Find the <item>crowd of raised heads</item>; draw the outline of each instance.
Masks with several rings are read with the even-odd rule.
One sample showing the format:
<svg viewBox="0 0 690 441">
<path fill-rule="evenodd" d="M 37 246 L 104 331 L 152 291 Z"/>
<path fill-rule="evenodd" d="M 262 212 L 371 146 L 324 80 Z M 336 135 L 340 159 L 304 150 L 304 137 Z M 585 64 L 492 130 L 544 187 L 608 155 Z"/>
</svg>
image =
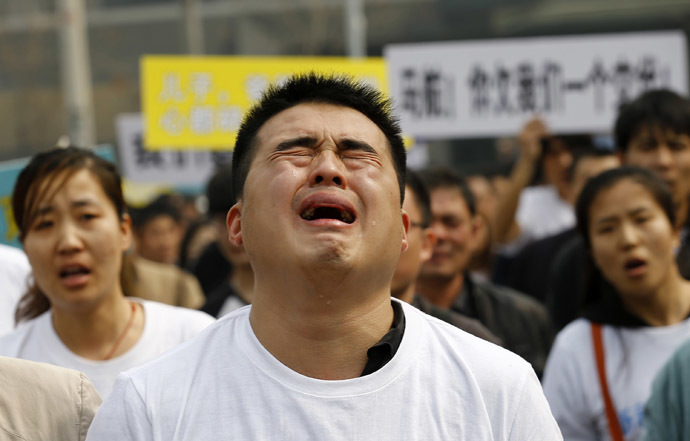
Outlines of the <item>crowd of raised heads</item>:
<svg viewBox="0 0 690 441">
<path fill-rule="evenodd" d="M 18 176 L 10 201 L 22 248 L 0 245 L 0 430 L 24 439 L 144 440 L 149 439 L 217 439 L 221 433 L 241 439 L 496 439 L 652 441 L 690 439 L 690 131 L 690 99 L 669 90 L 648 90 L 619 108 L 609 145 L 594 136 L 554 134 L 543 119 L 530 120 L 516 136 L 516 160 L 508 173 L 463 175 L 450 166 L 407 169 L 400 128 L 384 95 L 349 78 L 307 74 L 270 88 L 242 122 L 232 163 L 217 167 L 201 195 L 161 194 L 143 205 L 127 205 L 116 165 L 81 147 L 53 148 L 33 157 Z"/>
</svg>

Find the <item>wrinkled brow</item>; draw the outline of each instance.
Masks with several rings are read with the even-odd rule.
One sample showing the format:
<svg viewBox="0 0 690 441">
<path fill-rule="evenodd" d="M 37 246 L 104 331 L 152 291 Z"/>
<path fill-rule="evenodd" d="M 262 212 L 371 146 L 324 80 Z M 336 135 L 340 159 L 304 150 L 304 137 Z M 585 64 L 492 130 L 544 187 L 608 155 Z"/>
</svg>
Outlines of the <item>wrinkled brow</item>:
<svg viewBox="0 0 690 441">
<path fill-rule="evenodd" d="M 276 146 L 275 151 L 284 151 L 294 147 L 299 146 L 311 148 L 315 148 L 318 144 L 317 138 L 309 136 L 304 136 L 286 140 L 281 142 Z M 359 150 L 374 154 L 378 153 L 371 145 L 363 141 L 349 138 L 341 140 L 338 144 L 338 149 L 342 151 L 353 150 Z"/>
<path fill-rule="evenodd" d="M 275 151 L 284 151 L 297 146 L 300 146 L 312 148 L 316 146 L 318 142 L 316 138 L 308 136 L 304 136 L 286 140 L 281 142 L 276 146 Z"/>
</svg>

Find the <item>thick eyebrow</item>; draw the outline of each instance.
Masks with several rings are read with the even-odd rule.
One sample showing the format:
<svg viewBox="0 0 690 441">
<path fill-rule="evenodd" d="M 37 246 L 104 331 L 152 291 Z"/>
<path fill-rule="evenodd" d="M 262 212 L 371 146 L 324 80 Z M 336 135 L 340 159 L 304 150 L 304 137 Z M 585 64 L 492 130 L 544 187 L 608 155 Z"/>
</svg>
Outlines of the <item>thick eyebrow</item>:
<svg viewBox="0 0 690 441">
<path fill-rule="evenodd" d="M 312 148 L 316 146 L 318 141 L 315 137 L 304 136 L 286 140 L 281 142 L 276 146 L 275 151 L 279 152 L 287 150 L 292 148 L 296 146 L 304 146 Z"/>
<path fill-rule="evenodd" d="M 377 151 L 370 145 L 366 142 L 348 138 L 346 138 L 340 142 L 340 147 L 339 145 L 340 150 L 360 150 L 369 153 L 373 154 L 377 154 Z"/>
</svg>

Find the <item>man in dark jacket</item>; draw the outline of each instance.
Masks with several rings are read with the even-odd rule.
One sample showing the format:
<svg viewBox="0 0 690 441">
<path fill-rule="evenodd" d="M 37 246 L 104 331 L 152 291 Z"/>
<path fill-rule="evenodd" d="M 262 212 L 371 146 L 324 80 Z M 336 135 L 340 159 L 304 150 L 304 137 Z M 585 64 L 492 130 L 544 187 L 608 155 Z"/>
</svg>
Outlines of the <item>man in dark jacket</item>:
<svg viewBox="0 0 690 441">
<path fill-rule="evenodd" d="M 410 217 L 410 227 L 408 233 L 408 248 L 401 256 L 391 284 L 391 292 L 394 297 L 411 304 L 422 311 L 474 335 L 496 344 L 502 345 L 502 341 L 477 320 L 456 312 L 436 306 L 424 297 L 416 293 L 416 283 L 423 264 L 431 257 L 436 239 L 430 227 L 432 217 L 429 193 L 419 176 L 413 170 L 407 170 L 404 202 L 403 207 Z"/>
<path fill-rule="evenodd" d="M 525 295 L 510 289 L 472 279 L 467 271 L 479 225 L 475 207 L 474 197 L 464 179 L 446 168 L 422 171 L 422 178 L 430 191 L 432 212 L 432 229 L 438 240 L 430 259 L 424 264 L 417 286 L 419 292 L 437 306 L 448 309 L 476 319 L 503 341 L 505 347 L 521 356 L 531 363 L 538 374 L 542 372 L 553 336 L 546 312 L 542 305 Z"/>
</svg>

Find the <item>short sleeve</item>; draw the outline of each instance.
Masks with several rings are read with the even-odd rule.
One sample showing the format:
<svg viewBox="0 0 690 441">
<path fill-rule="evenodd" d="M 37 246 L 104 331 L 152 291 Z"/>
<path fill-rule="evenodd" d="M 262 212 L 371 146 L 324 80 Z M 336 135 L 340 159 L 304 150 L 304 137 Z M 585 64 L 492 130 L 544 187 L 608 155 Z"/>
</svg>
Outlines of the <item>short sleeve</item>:
<svg viewBox="0 0 690 441">
<path fill-rule="evenodd" d="M 551 441 L 563 439 L 558 426 L 551 413 L 549 406 L 537 377 L 533 370 L 529 370 L 523 383 L 520 396 L 516 408 L 516 413 L 510 428 L 508 439 L 512 441 Z"/>
<path fill-rule="evenodd" d="M 111 393 L 102 404 L 95 417 L 87 434 L 86 441 L 134 441 L 155 440 L 144 400 L 136 389 L 130 377 L 122 374 L 118 378 Z"/>
<path fill-rule="evenodd" d="M 583 378 L 577 358 L 569 349 L 572 345 L 559 335 L 547 360 L 543 380 L 544 393 L 565 440 L 572 441 L 590 441 L 598 438 L 596 428 L 593 426 L 584 392 Z"/>
</svg>

